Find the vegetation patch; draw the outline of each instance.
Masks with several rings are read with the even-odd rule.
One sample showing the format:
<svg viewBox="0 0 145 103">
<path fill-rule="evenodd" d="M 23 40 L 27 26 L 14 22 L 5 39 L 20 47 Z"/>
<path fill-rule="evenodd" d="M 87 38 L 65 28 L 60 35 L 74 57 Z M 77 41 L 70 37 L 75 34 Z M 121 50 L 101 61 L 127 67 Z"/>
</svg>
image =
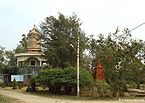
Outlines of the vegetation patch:
<svg viewBox="0 0 145 103">
<path fill-rule="evenodd" d="M 36 78 L 36 82 L 42 85 L 44 85 L 48 87 L 50 92 L 52 93 L 59 94 L 67 94 L 76 93 L 77 75 L 77 69 L 74 67 L 70 67 L 66 68 L 63 69 L 61 68 L 56 68 L 46 69 L 41 72 Z M 88 86 L 93 85 L 93 80 L 94 80 L 90 72 L 85 69 L 82 69 L 81 67 L 80 72 L 80 87 L 82 88 Z"/>
<path fill-rule="evenodd" d="M 18 101 L 18 100 L 13 98 L 7 97 L 0 95 L 0 103 L 23 103 L 25 102 Z"/>
</svg>

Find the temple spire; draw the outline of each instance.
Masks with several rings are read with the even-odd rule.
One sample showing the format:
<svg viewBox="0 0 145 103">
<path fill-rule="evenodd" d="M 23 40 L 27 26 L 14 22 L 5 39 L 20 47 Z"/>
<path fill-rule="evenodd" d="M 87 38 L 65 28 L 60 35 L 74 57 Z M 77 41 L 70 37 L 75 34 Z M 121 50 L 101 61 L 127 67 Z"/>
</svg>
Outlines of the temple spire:
<svg viewBox="0 0 145 103">
<path fill-rule="evenodd" d="M 35 24 L 34 23 L 34 27 L 33 28 L 37 30 L 37 28 Z"/>
<path fill-rule="evenodd" d="M 30 31 L 27 35 L 28 37 L 27 50 L 27 52 L 41 52 L 41 48 L 40 44 L 41 42 L 40 38 L 40 34 L 37 30 L 37 27 L 34 25 L 33 29 L 31 30 Z"/>
</svg>

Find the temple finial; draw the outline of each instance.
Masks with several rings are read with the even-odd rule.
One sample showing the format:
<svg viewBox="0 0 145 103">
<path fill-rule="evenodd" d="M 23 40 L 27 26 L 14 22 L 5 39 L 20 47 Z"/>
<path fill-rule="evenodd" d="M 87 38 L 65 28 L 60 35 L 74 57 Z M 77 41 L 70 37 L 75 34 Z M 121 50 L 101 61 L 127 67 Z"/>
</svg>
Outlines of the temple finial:
<svg viewBox="0 0 145 103">
<path fill-rule="evenodd" d="M 33 28 L 36 29 L 38 28 L 36 26 L 35 23 Z"/>
</svg>

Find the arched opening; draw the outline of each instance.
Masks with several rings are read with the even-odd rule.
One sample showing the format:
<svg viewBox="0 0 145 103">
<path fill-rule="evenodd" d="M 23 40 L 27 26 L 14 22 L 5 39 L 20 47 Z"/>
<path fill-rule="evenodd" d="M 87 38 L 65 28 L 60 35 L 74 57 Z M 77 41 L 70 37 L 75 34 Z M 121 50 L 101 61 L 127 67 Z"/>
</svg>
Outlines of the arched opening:
<svg viewBox="0 0 145 103">
<path fill-rule="evenodd" d="M 31 57 L 27 59 L 27 62 L 28 66 L 40 66 L 40 62 L 37 58 L 33 57 Z"/>
</svg>

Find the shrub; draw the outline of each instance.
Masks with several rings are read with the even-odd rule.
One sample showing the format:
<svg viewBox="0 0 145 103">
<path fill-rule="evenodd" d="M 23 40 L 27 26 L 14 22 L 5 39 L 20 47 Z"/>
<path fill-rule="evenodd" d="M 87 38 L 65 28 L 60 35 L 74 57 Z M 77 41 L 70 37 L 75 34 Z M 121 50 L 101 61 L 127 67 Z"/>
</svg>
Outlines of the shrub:
<svg viewBox="0 0 145 103">
<path fill-rule="evenodd" d="M 110 89 L 110 85 L 104 81 L 98 81 L 100 80 L 96 81 L 96 85 L 97 89 L 98 92 L 100 97 L 103 97 L 110 96 L 110 91 L 109 93 Z"/>
<path fill-rule="evenodd" d="M 136 83 L 131 81 L 132 82 L 127 82 L 127 87 L 129 88 L 133 88 L 133 89 L 137 87 Z"/>
<path fill-rule="evenodd" d="M 60 68 L 56 68 L 46 69 L 42 71 L 41 72 L 36 78 L 36 80 L 37 82 L 43 84 L 41 85 L 45 85 L 49 87 L 50 92 L 55 93 L 59 93 L 63 92 L 64 93 L 69 94 L 73 91 L 71 90 L 75 90 L 77 83 L 77 69 L 74 67 L 70 67 L 62 69 Z M 92 84 L 93 84 L 93 78 L 90 72 L 85 69 L 82 69 L 81 67 L 80 72 L 80 87 L 88 86 Z"/>
<path fill-rule="evenodd" d="M 13 82 L 13 88 L 11 89 L 17 89 L 17 83 L 14 77 Z"/>
<path fill-rule="evenodd" d="M 24 87 L 22 82 L 18 82 L 18 84 L 17 84 L 19 89 L 23 88 Z"/>
<path fill-rule="evenodd" d="M 34 77 L 30 79 L 30 82 L 26 90 L 28 92 L 36 92 L 36 85 L 35 78 Z"/>
</svg>

